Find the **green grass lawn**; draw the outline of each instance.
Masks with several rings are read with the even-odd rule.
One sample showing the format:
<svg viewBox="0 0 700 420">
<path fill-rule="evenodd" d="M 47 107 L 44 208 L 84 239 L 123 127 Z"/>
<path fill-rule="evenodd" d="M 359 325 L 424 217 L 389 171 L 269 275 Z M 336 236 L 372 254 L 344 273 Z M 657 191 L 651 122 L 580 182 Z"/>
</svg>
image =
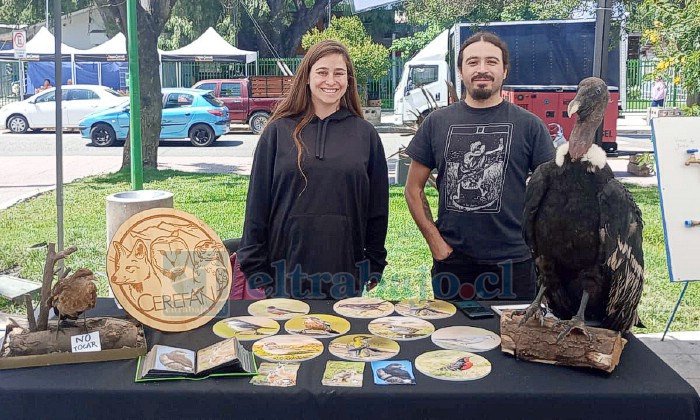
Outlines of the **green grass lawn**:
<svg viewBox="0 0 700 420">
<path fill-rule="evenodd" d="M 130 190 L 128 171 L 114 174 L 88 178 L 66 185 L 64 192 L 64 208 L 65 246 L 75 245 L 79 250 L 69 257 L 66 264 L 74 269 L 86 267 L 99 274 L 99 295 L 107 295 L 107 282 L 104 275 L 106 258 L 106 229 L 105 198 L 111 193 Z M 175 208 L 191 213 L 202 219 L 224 239 L 241 236 L 248 178 L 234 175 L 188 173 L 173 171 L 146 171 L 144 175 L 144 188 L 166 190 L 174 193 Z M 403 187 L 393 186 L 390 191 L 390 224 L 386 243 L 389 263 L 382 284 L 371 294 L 387 299 L 396 300 L 408 297 L 432 295 L 429 272 L 432 262 L 428 248 L 410 216 L 403 195 Z M 54 193 L 47 193 L 0 212 L 0 273 L 9 273 L 40 282 L 45 258 L 45 249 L 31 250 L 33 244 L 56 241 L 56 206 Z M 661 332 L 680 293 L 681 285 L 669 282 L 657 189 L 630 186 L 631 190 L 643 212 L 645 222 L 644 237 L 646 272 L 645 287 L 641 308 L 641 318 L 648 328 L 637 332 Z M 671 330 L 700 330 L 700 284 L 690 284 Z M 10 312 L 23 312 L 22 308 L 0 298 L 0 310 Z M 433 207 L 437 208 L 437 192 L 430 188 L 427 193 Z"/>
</svg>

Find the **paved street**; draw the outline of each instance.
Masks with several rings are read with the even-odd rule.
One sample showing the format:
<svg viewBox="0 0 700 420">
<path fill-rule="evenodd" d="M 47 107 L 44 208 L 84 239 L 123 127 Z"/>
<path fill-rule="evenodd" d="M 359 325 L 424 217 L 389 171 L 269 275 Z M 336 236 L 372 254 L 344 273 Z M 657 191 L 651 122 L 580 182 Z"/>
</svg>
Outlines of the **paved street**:
<svg viewBox="0 0 700 420">
<path fill-rule="evenodd" d="M 6 208 L 21 199 L 55 188 L 56 180 L 56 162 L 55 133 L 50 131 L 36 133 L 14 134 L 6 131 L 0 133 L 0 209 Z M 220 138 L 213 147 L 199 148 L 194 147 L 187 141 L 162 141 L 159 147 L 159 168 L 164 169 L 168 168 L 192 172 L 207 172 L 249 174 L 255 147 L 259 137 L 243 130 L 237 130 Z M 82 139 L 78 133 L 63 133 L 63 182 L 67 183 L 86 176 L 117 171 L 121 165 L 123 149 L 119 146 L 104 148 L 93 147 L 87 139 Z M 402 144 L 407 145 L 409 138 L 395 133 L 389 133 L 382 136 L 387 156 L 395 153 Z"/>
<path fill-rule="evenodd" d="M 15 134 L 5 131 L 0 133 L 0 209 L 6 208 L 20 200 L 54 188 L 56 183 L 56 163 L 55 132 L 45 131 L 37 133 Z M 188 141 L 162 141 L 159 147 L 159 167 L 194 172 L 207 172 L 249 174 L 255 147 L 259 137 L 241 128 L 220 138 L 212 147 L 200 148 L 192 147 Z M 93 147 L 87 139 L 83 139 L 75 132 L 63 134 L 63 182 L 67 183 L 86 176 L 116 171 L 121 165 L 122 148 L 118 146 L 103 148 Z M 651 142 L 646 135 L 618 137 L 620 151 L 653 151 Z M 387 157 L 394 154 L 401 145 L 407 145 L 411 137 L 397 133 L 381 133 Z M 608 161 L 618 177 L 626 177 L 627 158 L 623 156 Z M 656 177 L 646 178 L 633 177 L 625 180 L 653 186 Z M 390 173 L 395 163 L 390 160 Z"/>
</svg>

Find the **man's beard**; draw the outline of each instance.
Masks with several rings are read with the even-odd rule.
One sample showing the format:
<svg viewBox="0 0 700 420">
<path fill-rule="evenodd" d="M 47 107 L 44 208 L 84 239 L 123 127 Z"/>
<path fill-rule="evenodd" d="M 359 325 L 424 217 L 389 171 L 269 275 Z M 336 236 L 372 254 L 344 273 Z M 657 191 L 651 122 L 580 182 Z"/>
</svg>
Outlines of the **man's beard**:
<svg viewBox="0 0 700 420">
<path fill-rule="evenodd" d="M 494 93 L 492 89 L 477 87 L 477 88 L 470 90 L 469 89 L 469 94 L 474 100 L 481 101 L 490 99 L 493 95 L 493 93 Z"/>
<path fill-rule="evenodd" d="M 467 88 L 468 93 L 471 98 L 477 101 L 482 101 L 487 100 L 491 98 L 496 95 L 500 96 L 500 93 L 502 85 L 498 85 L 492 84 L 491 88 L 477 86 L 473 88 Z"/>
</svg>

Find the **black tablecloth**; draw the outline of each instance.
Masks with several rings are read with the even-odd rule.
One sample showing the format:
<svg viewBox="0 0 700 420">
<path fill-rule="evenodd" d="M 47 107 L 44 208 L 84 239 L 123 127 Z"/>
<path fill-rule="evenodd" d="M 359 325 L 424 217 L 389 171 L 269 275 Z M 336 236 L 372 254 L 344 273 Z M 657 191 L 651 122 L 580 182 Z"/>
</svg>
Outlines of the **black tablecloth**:
<svg viewBox="0 0 700 420">
<path fill-rule="evenodd" d="M 324 387 L 320 384 L 326 361 L 335 358 L 326 350 L 330 339 L 322 339 L 326 349 L 320 357 L 300 364 L 297 386 L 287 388 L 263 387 L 249 384 L 249 377 L 211 378 L 199 381 L 164 381 L 134 384 L 135 360 L 30 368 L 0 371 L 0 418 L 212 418 L 365 419 L 376 418 L 497 419 L 700 419 L 700 399 L 693 388 L 635 337 L 630 335 L 620 364 L 611 375 L 590 370 L 519 361 L 497 349 L 481 354 L 492 362 L 492 372 L 484 379 L 467 382 L 447 382 L 428 377 L 415 370 L 417 385 L 378 386 L 374 384 L 370 364 L 365 367 L 363 388 Z M 213 322 L 194 331 L 183 333 L 146 332 L 149 345 L 160 344 L 197 349 L 220 340 L 212 331 Z M 474 322 L 459 312 L 451 318 L 430 321 L 438 328 L 454 325 L 470 325 L 498 332 L 498 317 Z M 402 349 L 395 359 L 414 361 L 423 352 L 440 349 L 428 338 L 400 343 Z M 224 309 L 226 316 L 246 315 L 249 302 L 239 301 Z M 333 313 L 331 301 L 310 301 L 313 313 Z M 349 333 L 367 333 L 368 320 L 349 319 L 353 327 Z M 97 309 L 108 312 L 112 300 L 101 299 Z M 249 350 L 253 342 L 243 342 Z"/>
</svg>

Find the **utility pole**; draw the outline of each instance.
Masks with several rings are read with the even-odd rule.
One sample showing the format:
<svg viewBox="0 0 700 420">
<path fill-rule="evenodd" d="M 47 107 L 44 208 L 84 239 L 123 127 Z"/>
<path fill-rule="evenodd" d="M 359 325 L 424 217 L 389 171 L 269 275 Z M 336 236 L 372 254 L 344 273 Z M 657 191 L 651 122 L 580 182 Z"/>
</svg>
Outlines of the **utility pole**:
<svg viewBox="0 0 700 420">
<path fill-rule="evenodd" d="M 48 30 L 49 20 L 49 0 L 46 0 L 45 3 L 45 17 L 46 19 L 45 26 Z"/>
<path fill-rule="evenodd" d="M 332 4 L 332 0 L 328 0 L 328 19 L 327 28 L 329 28 L 331 24 L 331 16 Z"/>
<path fill-rule="evenodd" d="M 63 140 L 62 133 L 63 129 L 62 110 L 62 50 L 61 46 L 62 42 L 62 28 L 61 24 L 62 6 L 60 0 L 54 0 L 54 54 L 55 76 L 54 82 L 55 88 L 54 96 L 55 108 L 55 129 L 56 167 L 56 196 L 57 218 L 57 252 L 64 250 L 64 207 L 63 184 Z M 63 276 L 64 260 L 59 260 L 59 279 Z"/>
<path fill-rule="evenodd" d="M 130 127 L 129 136 L 130 142 L 131 172 L 132 190 L 143 190 L 143 172 L 141 128 L 140 87 L 138 50 L 137 19 L 137 0 L 126 0 L 127 12 L 127 25 L 129 81 L 130 111 Z"/>
<path fill-rule="evenodd" d="M 592 74 L 594 77 L 598 77 L 604 80 L 607 78 L 608 72 L 609 38 L 612 4 L 612 0 L 597 0 L 595 36 L 594 59 Z M 596 132 L 595 144 L 602 147 L 603 129 L 603 121 Z"/>
</svg>

